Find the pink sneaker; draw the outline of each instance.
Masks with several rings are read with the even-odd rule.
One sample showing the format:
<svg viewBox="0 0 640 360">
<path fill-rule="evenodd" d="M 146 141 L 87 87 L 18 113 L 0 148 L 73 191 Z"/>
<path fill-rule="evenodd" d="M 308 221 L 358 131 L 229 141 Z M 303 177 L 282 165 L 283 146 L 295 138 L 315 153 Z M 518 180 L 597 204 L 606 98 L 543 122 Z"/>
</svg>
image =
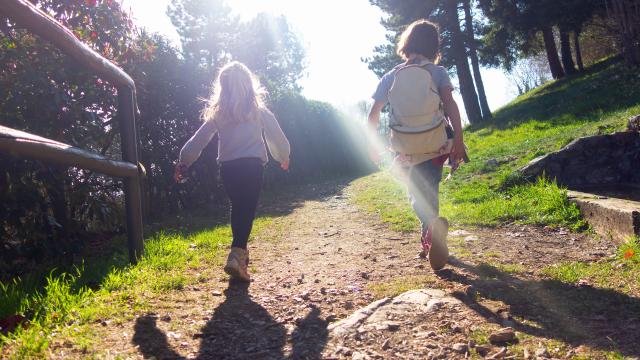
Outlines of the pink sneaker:
<svg viewBox="0 0 640 360">
<path fill-rule="evenodd" d="M 426 258 L 430 251 L 432 243 L 432 233 L 430 225 L 429 227 L 428 225 L 427 229 L 422 232 L 421 240 L 422 250 L 419 254 L 420 259 L 421 258 Z"/>
</svg>

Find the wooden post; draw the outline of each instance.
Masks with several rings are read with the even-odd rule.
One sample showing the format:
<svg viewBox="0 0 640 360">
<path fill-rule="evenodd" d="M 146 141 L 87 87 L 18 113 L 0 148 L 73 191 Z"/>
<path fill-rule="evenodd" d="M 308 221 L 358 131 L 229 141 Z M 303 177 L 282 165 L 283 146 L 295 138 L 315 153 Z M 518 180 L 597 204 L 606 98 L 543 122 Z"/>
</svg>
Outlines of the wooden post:
<svg viewBox="0 0 640 360">
<path fill-rule="evenodd" d="M 130 261 L 135 264 L 143 254 L 144 247 L 143 242 L 142 202 L 141 181 L 141 174 L 136 177 L 129 177 L 124 179 L 125 204 L 129 255 Z M 119 120 L 121 139 L 122 160 L 138 165 L 137 142 L 135 116 L 135 107 L 134 90 L 128 86 L 121 86 L 118 88 Z"/>
</svg>

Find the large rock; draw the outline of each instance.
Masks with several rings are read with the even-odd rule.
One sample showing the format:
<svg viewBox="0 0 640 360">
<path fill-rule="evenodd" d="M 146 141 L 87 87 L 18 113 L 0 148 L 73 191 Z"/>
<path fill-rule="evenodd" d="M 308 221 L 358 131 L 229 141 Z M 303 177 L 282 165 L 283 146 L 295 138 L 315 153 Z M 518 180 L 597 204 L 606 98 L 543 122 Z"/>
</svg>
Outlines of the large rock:
<svg viewBox="0 0 640 360">
<path fill-rule="evenodd" d="M 627 129 L 630 131 L 640 132 L 640 115 L 637 115 L 632 117 L 628 120 Z"/>
<path fill-rule="evenodd" d="M 615 134 L 593 136 L 576 139 L 560 150 L 537 158 L 519 170 L 520 174 L 526 179 L 531 181 L 541 176 L 556 180 L 559 184 L 574 189 L 579 189 L 594 186 L 624 183 L 640 183 L 640 172 L 635 164 L 640 164 L 640 132 L 620 132 Z"/>
<path fill-rule="evenodd" d="M 446 295 L 442 290 L 426 289 L 407 291 L 406 292 L 394 298 L 385 298 L 377 301 L 357 311 L 347 318 L 329 326 L 330 333 L 335 336 L 341 336 L 358 331 L 379 330 L 383 330 L 396 331 L 401 325 L 397 322 L 388 319 L 401 319 L 413 316 L 417 313 L 425 313 L 439 311 L 444 304 L 461 304 L 460 300 Z"/>
</svg>

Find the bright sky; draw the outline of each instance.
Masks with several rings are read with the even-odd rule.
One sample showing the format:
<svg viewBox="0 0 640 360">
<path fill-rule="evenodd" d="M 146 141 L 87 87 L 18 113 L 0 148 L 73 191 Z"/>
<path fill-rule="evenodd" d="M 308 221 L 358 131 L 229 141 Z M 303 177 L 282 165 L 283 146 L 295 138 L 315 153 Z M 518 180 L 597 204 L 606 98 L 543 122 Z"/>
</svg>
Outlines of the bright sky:
<svg viewBox="0 0 640 360">
<path fill-rule="evenodd" d="M 385 42 L 385 31 L 379 21 L 384 15 L 377 7 L 370 5 L 369 0 L 324 0 L 320 1 L 284 0 L 227 0 L 230 7 L 243 19 L 250 19 L 261 11 L 286 16 L 306 47 L 307 61 L 307 76 L 301 81 L 304 95 L 310 98 L 329 102 L 338 106 L 349 106 L 360 100 L 367 100 L 375 89 L 378 79 L 360 59 L 370 56 L 374 47 Z M 124 0 L 125 6 L 130 6 L 138 25 L 163 34 L 178 41 L 176 32 L 165 13 L 170 0 Z M 493 110 L 504 104 L 513 97 L 509 81 L 501 71 L 493 69 L 483 70 L 483 78 L 490 106 Z M 462 102 L 458 95 L 460 107 Z"/>
</svg>

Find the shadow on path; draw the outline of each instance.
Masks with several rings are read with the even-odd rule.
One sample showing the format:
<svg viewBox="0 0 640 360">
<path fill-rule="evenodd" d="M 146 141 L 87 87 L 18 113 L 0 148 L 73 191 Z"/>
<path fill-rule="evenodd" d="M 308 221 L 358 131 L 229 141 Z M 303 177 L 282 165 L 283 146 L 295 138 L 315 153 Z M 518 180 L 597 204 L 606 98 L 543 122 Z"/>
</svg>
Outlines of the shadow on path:
<svg viewBox="0 0 640 360">
<path fill-rule="evenodd" d="M 327 341 L 327 321 L 320 319 L 320 309 L 312 307 L 306 317 L 297 322 L 297 327 L 289 336 L 284 325 L 274 320 L 266 309 L 251 299 L 248 292 L 248 284 L 238 283 L 230 283 L 224 293 L 227 299 L 214 310 L 210 319 L 201 331 L 201 344 L 196 359 L 319 359 Z M 139 346 L 139 350 L 145 358 L 155 357 L 157 359 L 184 359 L 184 357 L 175 352 L 168 343 L 166 335 L 156 326 L 156 318 L 152 316 L 142 316 L 136 322 L 133 343 Z M 291 349 L 290 354 L 286 354 L 287 347 Z"/>
<path fill-rule="evenodd" d="M 503 302 L 509 306 L 508 312 L 513 318 L 507 319 L 512 327 L 518 331 L 535 336 L 559 339 L 574 346 L 587 345 L 603 350 L 617 350 L 625 356 L 640 356 L 640 299 L 609 289 L 601 289 L 589 286 L 578 286 L 554 280 L 525 280 L 517 278 L 490 265 L 483 263 L 475 266 L 453 258 L 450 264 L 471 274 L 466 274 L 447 269 L 438 273 L 441 278 L 470 286 L 465 293 L 459 291 L 453 295 L 489 321 L 505 324 L 504 320 L 500 320 L 493 311 L 477 301 L 477 295 L 483 298 Z"/>
</svg>

